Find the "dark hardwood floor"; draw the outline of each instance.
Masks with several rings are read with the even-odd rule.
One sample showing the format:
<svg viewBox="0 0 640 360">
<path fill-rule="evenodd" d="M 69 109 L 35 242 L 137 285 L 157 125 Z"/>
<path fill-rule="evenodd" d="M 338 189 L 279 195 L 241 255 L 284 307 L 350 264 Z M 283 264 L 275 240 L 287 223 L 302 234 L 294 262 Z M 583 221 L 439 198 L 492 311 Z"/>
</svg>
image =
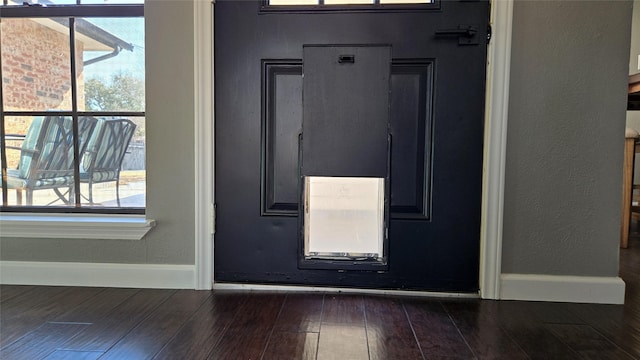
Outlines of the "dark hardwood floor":
<svg viewBox="0 0 640 360">
<path fill-rule="evenodd" d="M 636 233 L 631 240 L 629 249 L 621 250 L 621 275 L 627 283 L 625 306 L 608 305 L 423 298 L 322 293 L 281 293 L 62 287 L 4 285 L 0 287 L 0 360 L 73 359 L 432 359 L 640 359 L 640 236 Z"/>
</svg>

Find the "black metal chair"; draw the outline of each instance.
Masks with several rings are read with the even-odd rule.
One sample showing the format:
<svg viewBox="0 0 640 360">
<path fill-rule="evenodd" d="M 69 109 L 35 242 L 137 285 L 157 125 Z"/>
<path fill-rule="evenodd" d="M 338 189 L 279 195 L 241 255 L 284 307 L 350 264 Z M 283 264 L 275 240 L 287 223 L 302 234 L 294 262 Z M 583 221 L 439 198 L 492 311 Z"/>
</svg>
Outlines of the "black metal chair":
<svg viewBox="0 0 640 360">
<path fill-rule="evenodd" d="M 122 162 L 136 127 L 135 123 L 128 119 L 98 119 L 96 127 L 84 153 L 80 169 L 80 181 L 89 185 L 89 195 L 87 199 L 89 203 L 94 204 L 93 195 L 93 185 L 97 183 L 111 182 L 116 181 L 116 194 L 118 207 L 120 206 L 119 181 Z"/>
<path fill-rule="evenodd" d="M 7 146 L 7 149 L 20 149 L 20 157 L 17 169 L 7 169 L 6 185 L 8 189 L 16 189 L 18 205 L 22 205 L 22 192 L 26 191 L 27 205 L 33 205 L 33 192 L 37 190 L 54 189 L 61 200 L 66 201 L 58 189 L 63 188 L 71 189 L 74 185 L 74 164 L 73 119 L 68 116 L 39 116 L 34 118 L 23 140 L 21 147 Z M 81 117 L 78 122 L 78 153 L 82 155 L 87 145 L 87 141 L 93 132 L 96 125 L 97 119 L 90 117 Z"/>
</svg>

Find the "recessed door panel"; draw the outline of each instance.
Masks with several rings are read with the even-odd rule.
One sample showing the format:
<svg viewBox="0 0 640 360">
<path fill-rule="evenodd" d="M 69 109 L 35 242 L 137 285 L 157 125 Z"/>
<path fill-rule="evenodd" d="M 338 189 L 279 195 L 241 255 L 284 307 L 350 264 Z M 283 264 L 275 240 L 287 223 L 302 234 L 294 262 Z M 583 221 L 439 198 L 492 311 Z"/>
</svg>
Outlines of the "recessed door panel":
<svg viewBox="0 0 640 360">
<path fill-rule="evenodd" d="M 275 215 L 296 216 L 298 209 L 298 176 L 299 172 L 298 157 L 299 136 L 301 132 L 302 122 L 302 64 L 298 61 L 263 60 L 262 65 L 262 148 L 263 156 L 261 168 L 261 214 L 266 215 Z"/>
</svg>

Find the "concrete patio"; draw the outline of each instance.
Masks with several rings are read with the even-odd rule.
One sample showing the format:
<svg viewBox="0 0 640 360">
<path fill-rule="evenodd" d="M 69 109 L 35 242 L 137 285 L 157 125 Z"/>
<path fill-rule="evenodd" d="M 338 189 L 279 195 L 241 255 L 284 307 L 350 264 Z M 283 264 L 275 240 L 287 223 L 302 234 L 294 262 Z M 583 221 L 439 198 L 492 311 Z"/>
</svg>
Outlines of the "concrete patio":
<svg viewBox="0 0 640 360">
<path fill-rule="evenodd" d="M 145 207 L 146 201 L 146 188 L 145 171 L 135 170 L 130 171 L 122 171 L 120 178 L 120 207 L 127 208 L 132 207 L 136 208 Z M 91 206 L 85 198 L 82 199 L 82 206 L 103 207 L 118 207 L 116 196 L 116 182 L 103 183 L 93 184 L 93 190 L 94 204 Z M 53 190 L 38 190 L 34 192 L 33 203 L 34 206 L 43 206 L 62 207 L 67 206 L 59 198 Z M 16 195 L 16 191 L 10 189 L 8 192 L 8 204 L 12 206 L 17 205 Z M 88 197 L 88 184 L 81 184 L 81 194 Z M 23 204 L 24 206 L 25 196 L 23 192 Z"/>
</svg>

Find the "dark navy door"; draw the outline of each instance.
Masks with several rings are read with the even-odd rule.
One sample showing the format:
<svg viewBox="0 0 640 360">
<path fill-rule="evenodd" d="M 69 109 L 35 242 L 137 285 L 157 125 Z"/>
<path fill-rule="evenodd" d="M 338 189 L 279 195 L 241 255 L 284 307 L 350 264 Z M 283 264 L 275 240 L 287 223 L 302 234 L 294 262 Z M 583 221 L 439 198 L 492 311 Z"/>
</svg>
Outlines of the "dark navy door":
<svg viewBox="0 0 640 360">
<path fill-rule="evenodd" d="M 440 1 L 425 9 L 394 8 L 390 10 L 350 9 L 345 10 L 265 11 L 260 2 L 217 0 L 215 5 L 215 195 L 217 210 L 214 265 L 216 282 L 283 284 L 445 291 L 478 291 L 482 164 L 483 160 L 484 112 L 488 1 Z M 300 265 L 302 243 L 299 224 L 300 180 L 299 152 L 305 102 L 303 98 L 303 50 L 304 46 L 343 45 L 367 46 L 382 44 L 391 48 L 388 103 L 391 144 L 389 151 L 389 221 L 386 267 L 373 269 L 334 266 L 309 268 Z M 346 112 L 350 102 L 342 102 Z"/>
</svg>

